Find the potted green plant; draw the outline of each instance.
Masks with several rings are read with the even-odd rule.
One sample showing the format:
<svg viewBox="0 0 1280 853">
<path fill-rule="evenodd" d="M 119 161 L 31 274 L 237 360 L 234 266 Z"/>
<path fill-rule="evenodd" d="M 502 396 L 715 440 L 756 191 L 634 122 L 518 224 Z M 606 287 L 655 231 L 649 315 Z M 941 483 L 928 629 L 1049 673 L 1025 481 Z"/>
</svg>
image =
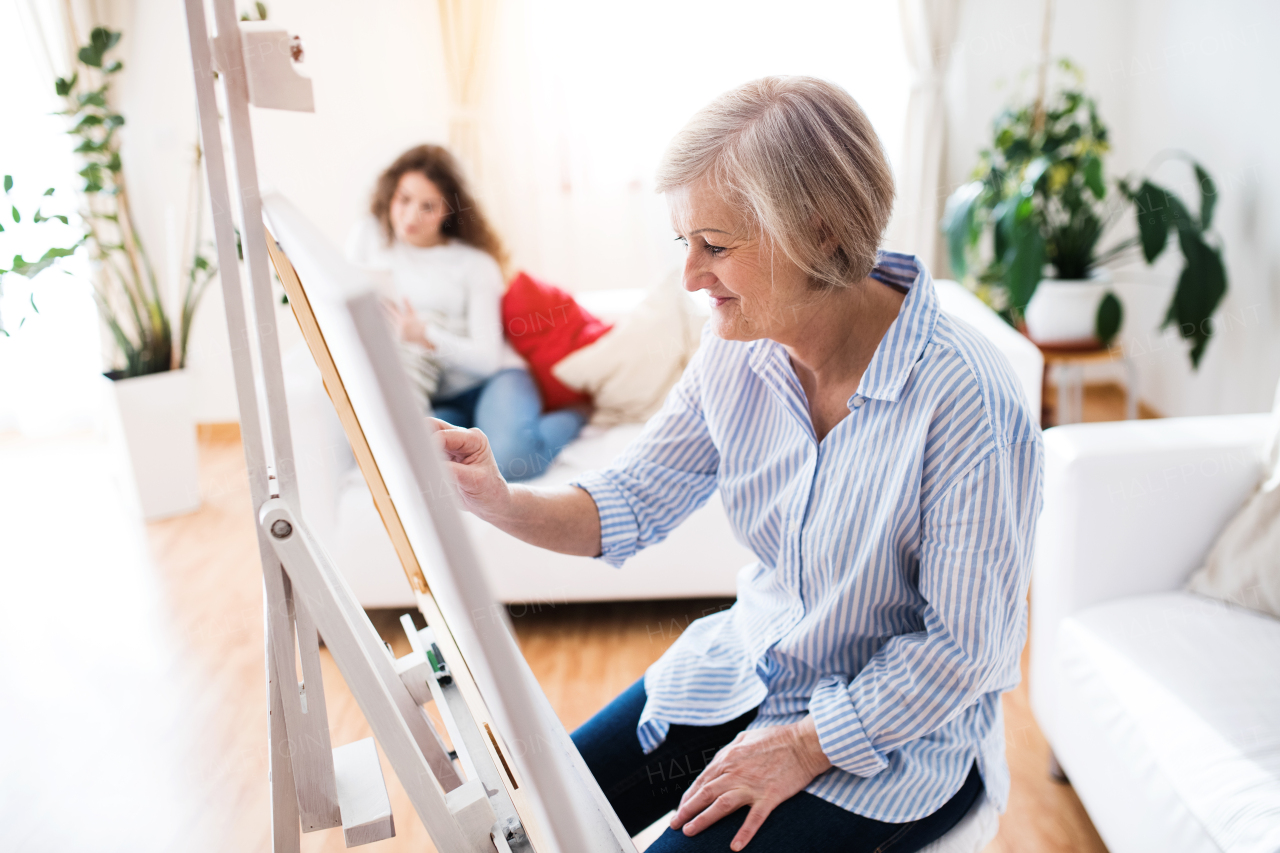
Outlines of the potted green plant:
<svg viewBox="0 0 1280 853">
<path fill-rule="evenodd" d="M 1109 345 L 1121 326 L 1123 311 L 1104 266 L 1139 252 L 1148 265 L 1167 247 L 1169 231 L 1175 230 L 1184 265 L 1163 321 L 1192 343 L 1188 355 L 1196 368 L 1213 331 L 1209 320 L 1228 289 L 1219 241 L 1210 230 L 1217 196 L 1213 180 L 1199 164 L 1181 155 L 1168 155 L 1188 161 L 1200 189 L 1197 215 L 1175 194 L 1142 176 L 1118 179 L 1110 188 L 1103 169 L 1110 139 L 1093 99 L 1083 92 L 1080 72 L 1066 59 L 1057 64 L 1072 80 L 1051 98 L 1009 107 L 994 120 L 992 146 L 983 151 L 972 178 L 949 197 L 942 222 L 952 269 L 1012 323 L 1022 327 L 1031 339 L 1041 344 L 1093 343 Z M 1136 219 L 1137 234 L 1103 249 L 1099 245 L 1111 226 L 1130 210 Z M 1046 264 L 1053 275 L 1044 277 Z"/>
<path fill-rule="evenodd" d="M 56 78 L 56 92 L 64 101 L 69 133 L 79 141 L 75 150 L 82 160 L 79 223 L 83 230 L 77 238 L 52 249 L 36 262 L 17 257 L 1 273 L 32 277 L 83 247 L 91 263 L 95 299 L 103 322 L 115 346 L 118 358 L 105 373 L 116 417 L 111 419 L 127 450 L 144 517 L 157 518 L 192 510 L 199 505 L 198 477 L 190 379 L 185 368 L 191 326 L 199 301 L 216 272 L 200 248 L 200 216 L 203 206 L 200 153 L 196 152 L 187 236 L 189 262 L 176 298 L 177 308 L 171 313 L 133 220 L 121 157 L 119 131 L 125 120 L 110 104 L 111 79 L 124 65 L 110 57 L 122 34 L 99 26 L 77 53 L 76 69 L 70 78 Z M 40 226 L 55 218 L 68 225 L 66 216 L 47 217 L 38 210 L 28 224 Z M 11 225 L 20 221 L 21 213 L 12 206 Z M 6 195 L 13 179 L 5 177 Z"/>
</svg>

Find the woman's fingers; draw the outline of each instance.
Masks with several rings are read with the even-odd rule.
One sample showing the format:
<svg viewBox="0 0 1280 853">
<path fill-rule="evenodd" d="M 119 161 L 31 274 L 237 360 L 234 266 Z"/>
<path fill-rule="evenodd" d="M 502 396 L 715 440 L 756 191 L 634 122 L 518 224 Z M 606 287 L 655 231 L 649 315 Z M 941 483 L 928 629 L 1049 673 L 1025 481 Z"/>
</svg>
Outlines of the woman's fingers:
<svg viewBox="0 0 1280 853">
<path fill-rule="evenodd" d="M 440 430 L 457 429 L 462 429 L 442 419 L 430 415 L 426 419 L 429 428 L 432 433 Z"/>
<path fill-rule="evenodd" d="M 681 805 L 697 794 L 700 789 L 710 781 L 722 775 L 726 768 L 726 751 L 739 741 L 735 740 L 719 750 L 682 796 L 680 801 Z"/>
<path fill-rule="evenodd" d="M 464 499 L 481 491 L 485 483 L 485 473 L 476 470 L 475 466 L 451 461 L 447 463 L 455 483 Z"/>
<path fill-rule="evenodd" d="M 720 796 L 728 787 L 723 781 L 723 777 L 713 773 L 709 774 L 707 768 L 684 793 L 676 813 L 670 823 L 671 828 L 679 829 L 700 814 Z"/>
<path fill-rule="evenodd" d="M 749 801 L 743 793 L 736 790 L 730 790 L 715 798 L 708 806 L 683 826 L 682 833 L 687 836 L 693 836 L 732 813 Z"/>
<path fill-rule="evenodd" d="M 742 825 L 730 843 L 730 850 L 735 851 L 741 851 L 751 840 L 774 808 L 773 804 L 767 804 L 762 801 L 757 801 L 750 809 Z"/>
<path fill-rule="evenodd" d="M 482 432 L 477 429 L 465 429 L 456 427 L 438 419 L 431 419 L 437 423 L 436 433 L 446 453 L 453 462 L 464 462 L 472 460 L 483 452 L 487 447 L 487 440 Z"/>
</svg>

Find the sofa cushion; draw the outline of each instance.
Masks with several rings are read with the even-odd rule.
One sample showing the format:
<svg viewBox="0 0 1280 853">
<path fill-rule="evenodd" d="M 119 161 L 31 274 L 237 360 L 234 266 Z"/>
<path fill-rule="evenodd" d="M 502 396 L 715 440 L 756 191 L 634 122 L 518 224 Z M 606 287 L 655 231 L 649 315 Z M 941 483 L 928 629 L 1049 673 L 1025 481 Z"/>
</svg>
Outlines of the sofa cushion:
<svg viewBox="0 0 1280 853">
<path fill-rule="evenodd" d="M 1274 853 L 1280 846 L 1280 643 L 1280 622 L 1246 610 L 1188 593 L 1176 592 L 1119 599 L 1087 609 L 1061 621 L 1056 648 L 1065 694 L 1085 697 L 1074 710 L 1094 726 L 1094 738 L 1120 739 L 1110 746 L 1109 759 L 1123 764 L 1118 773 L 1142 766 L 1152 783 L 1125 796 L 1147 797 L 1150 791 L 1172 792 L 1177 797 L 1164 803 L 1163 820 L 1177 820 L 1184 811 L 1195 819 L 1187 824 L 1222 850 Z M 1092 815 L 1096 808 L 1126 808 L 1125 803 L 1092 803 L 1085 799 Z M 1109 845 L 1106 822 L 1094 818 Z M 1075 770 L 1064 756 L 1068 775 Z"/>
<path fill-rule="evenodd" d="M 540 391 L 545 412 L 588 401 L 588 396 L 567 387 L 551 373 L 551 368 L 568 354 L 593 342 L 612 328 L 583 309 L 568 292 L 520 272 L 512 281 L 502 299 L 502 315 L 506 338 L 527 363 Z"/>
<path fill-rule="evenodd" d="M 1265 466 L 1262 482 L 1233 518 L 1225 526 L 1209 552 L 1204 565 L 1192 575 L 1186 587 L 1190 591 L 1243 606 L 1280 618 L 1280 386 L 1278 386 L 1272 416 L 1271 432 L 1264 452 Z"/>
<path fill-rule="evenodd" d="M 650 289 L 643 300 L 610 331 L 591 344 L 570 354 L 553 367 L 553 374 L 568 387 L 589 395 L 595 407 L 591 423 L 601 426 L 644 422 L 661 407 L 669 390 L 679 379 L 698 346 L 706 313 L 694 310 L 697 304 L 683 288 L 678 274 L 674 274 Z"/>
</svg>

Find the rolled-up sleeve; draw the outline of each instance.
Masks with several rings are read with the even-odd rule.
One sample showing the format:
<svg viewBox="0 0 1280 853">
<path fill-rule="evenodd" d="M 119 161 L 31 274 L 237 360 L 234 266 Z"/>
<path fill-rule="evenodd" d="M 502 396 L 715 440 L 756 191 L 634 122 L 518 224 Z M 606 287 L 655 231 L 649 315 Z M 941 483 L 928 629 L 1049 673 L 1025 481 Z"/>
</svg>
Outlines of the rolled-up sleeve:
<svg viewBox="0 0 1280 853">
<path fill-rule="evenodd" d="M 1029 580 L 1034 529 L 1041 502 L 1043 451 L 1039 436 L 990 451 L 923 512 L 918 587 L 924 601 L 923 630 L 891 637 L 855 676 L 826 675 L 812 694 L 809 706 L 824 753 L 839 769 L 868 778 L 889 767 L 888 753 L 907 742 L 924 737 L 968 709 L 984 694 L 1012 689 L 1019 680 L 1019 659 L 1026 632 L 1026 591 Z"/>
<path fill-rule="evenodd" d="M 601 524 L 602 551 L 599 558 L 617 568 L 640 549 L 663 541 L 675 527 L 706 502 L 717 486 L 719 456 L 702 411 L 701 396 L 704 344 L 667 397 L 661 410 L 647 422 L 642 432 L 608 468 L 587 473 L 570 484 L 589 492 L 597 507 Z"/>
</svg>

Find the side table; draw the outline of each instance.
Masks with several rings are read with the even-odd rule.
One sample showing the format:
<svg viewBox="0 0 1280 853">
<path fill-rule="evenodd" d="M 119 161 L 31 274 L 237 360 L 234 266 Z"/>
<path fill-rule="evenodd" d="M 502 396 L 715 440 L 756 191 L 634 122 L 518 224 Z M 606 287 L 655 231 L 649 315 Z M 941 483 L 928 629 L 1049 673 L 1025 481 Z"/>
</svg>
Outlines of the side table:
<svg viewBox="0 0 1280 853">
<path fill-rule="evenodd" d="M 1078 344 L 1054 345 L 1038 345 L 1044 357 L 1046 394 L 1041 397 L 1047 400 L 1047 387 L 1051 372 L 1057 389 L 1057 403 L 1056 424 L 1077 423 L 1083 421 L 1083 400 L 1084 366 L 1088 364 L 1122 362 L 1125 373 L 1126 393 L 1125 419 L 1134 419 L 1138 417 L 1138 383 L 1136 367 L 1130 357 L 1119 347 L 1102 347 L 1092 340 Z M 1042 422 L 1045 414 L 1042 410 Z"/>
</svg>

